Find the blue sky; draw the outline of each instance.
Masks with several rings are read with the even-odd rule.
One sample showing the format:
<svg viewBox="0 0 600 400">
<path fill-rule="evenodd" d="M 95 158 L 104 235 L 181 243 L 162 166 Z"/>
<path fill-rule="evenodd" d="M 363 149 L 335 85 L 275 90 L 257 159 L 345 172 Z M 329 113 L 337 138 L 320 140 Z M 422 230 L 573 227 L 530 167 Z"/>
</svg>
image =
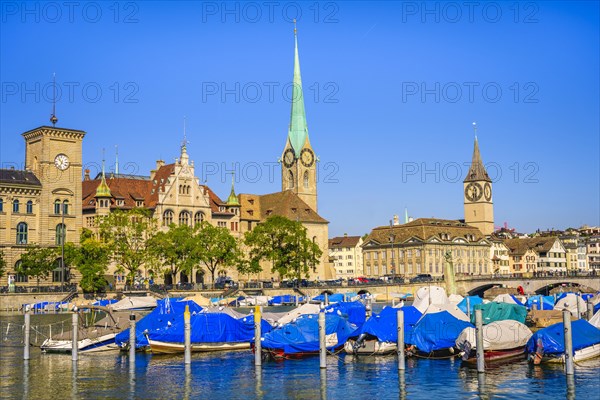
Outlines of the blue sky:
<svg viewBox="0 0 600 400">
<path fill-rule="evenodd" d="M 481 153 L 494 182 L 495 221 L 498 226 L 505 222 L 521 231 L 600 224 L 600 160 L 599 2 L 482 2 L 470 9 L 462 2 L 284 2 L 242 2 L 81 2 L 71 8 L 61 2 L 2 2 L 0 36 L 0 165 L 22 167 L 24 152 L 22 132 L 47 123 L 51 110 L 51 80 L 55 71 L 61 95 L 57 105 L 58 126 L 88 131 L 83 146 L 84 164 L 96 172 L 105 147 L 108 164 L 114 163 L 114 146 L 118 144 L 121 171 L 147 175 L 159 157 L 171 163 L 178 155 L 186 115 L 188 150 L 198 173 L 222 198 L 230 192 L 228 170 L 237 169 L 237 192 L 266 193 L 280 190 L 280 171 L 276 163 L 285 143 L 290 109 L 289 90 L 293 69 L 293 18 L 297 16 L 300 59 L 311 143 L 320 159 L 319 213 L 330 221 L 330 235 L 367 233 L 372 227 L 387 224 L 394 214 L 403 215 L 405 206 L 412 217 L 463 218 L 462 181 L 473 149 L 472 121 L 477 121 Z"/>
</svg>

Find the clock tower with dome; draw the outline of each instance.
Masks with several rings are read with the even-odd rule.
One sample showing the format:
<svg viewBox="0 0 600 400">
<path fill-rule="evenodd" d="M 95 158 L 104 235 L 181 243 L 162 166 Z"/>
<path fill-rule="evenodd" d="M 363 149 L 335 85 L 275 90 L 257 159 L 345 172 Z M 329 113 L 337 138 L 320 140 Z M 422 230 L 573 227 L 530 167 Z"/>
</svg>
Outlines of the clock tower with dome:
<svg viewBox="0 0 600 400">
<path fill-rule="evenodd" d="M 280 160 L 282 176 L 282 191 L 291 190 L 301 199 L 315 211 L 317 211 L 317 182 L 316 167 L 317 159 L 309 140 L 306 118 L 299 61 L 296 29 L 294 29 L 295 41 L 295 47 L 294 68 L 291 113 L 289 128 L 285 147 Z"/>
<path fill-rule="evenodd" d="M 492 181 L 489 177 L 481 159 L 477 137 L 475 135 L 474 147 L 471 166 L 463 183 L 464 195 L 464 212 L 465 222 L 469 225 L 477 227 L 485 235 L 491 235 L 494 231 L 494 222 L 492 192 Z"/>
</svg>

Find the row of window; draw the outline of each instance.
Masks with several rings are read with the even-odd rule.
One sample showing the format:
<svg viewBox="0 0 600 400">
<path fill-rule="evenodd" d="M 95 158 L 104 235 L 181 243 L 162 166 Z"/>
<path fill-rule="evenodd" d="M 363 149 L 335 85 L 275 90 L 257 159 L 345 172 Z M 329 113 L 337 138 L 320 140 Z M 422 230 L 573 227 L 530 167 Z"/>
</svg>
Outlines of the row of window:
<svg viewBox="0 0 600 400">
<path fill-rule="evenodd" d="M 61 259 L 59 258 L 55 260 L 55 268 L 52 272 L 52 282 L 62 282 L 62 270 Z M 29 277 L 26 275 L 20 273 L 16 273 L 14 283 L 27 283 Z M 19 269 L 23 261 L 19 260 L 15 264 L 15 270 Z M 69 281 L 68 272 L 69 271 L 65 271 L 65 281 Z"/>
<path fill-rule="evenodd" d="M 189 225 L 191 220 L 191 213 L 187 211 L 181 211 L 179 214 L 178 221 L 180 225 Z M 168 226 L 173 223 L 174 217 L 174 212 L 171 210 L 167 210 L 163 212 L 163 226 Z M 194 225 L 197 225 L 204 221 L 205 216 L 203 212 L 196 212 L 194 216 L 193 221 Z"/>
<path fill-rule="evenodd" d="M 21 211 L 21 204 L 19 200 L 20 199 L 14 199 L 12 203 L 12 212 L 15 213 L 20 213 Z M 25 211 L 28 215 L 33 213 L 33 202 L 32 200 L 28 200 L 25 204 Z M 4 201 L 1 197 L 0 200 L 0 212 L 4 212 Z"/>
<path fill-rule="evenodd" d="M 294 178 L 293 173 L 292 171 L 288 171 L 288 189 L 293 189 L 294 187 Z M 309 188 L 309 175 L 308 171 L 305 171 L 303 178 L 303 182 L 304 188 Z"/>
<path fill-rule="evenodd" d="M 16 232 L 16 245 L 24 245 L 28 244 L 28 224 L 24 222 L 17 223 Z M 60 222 L 55 228 L 55 245 L 62 245 L 66 239 L 66 226 Z"/>
</svg>

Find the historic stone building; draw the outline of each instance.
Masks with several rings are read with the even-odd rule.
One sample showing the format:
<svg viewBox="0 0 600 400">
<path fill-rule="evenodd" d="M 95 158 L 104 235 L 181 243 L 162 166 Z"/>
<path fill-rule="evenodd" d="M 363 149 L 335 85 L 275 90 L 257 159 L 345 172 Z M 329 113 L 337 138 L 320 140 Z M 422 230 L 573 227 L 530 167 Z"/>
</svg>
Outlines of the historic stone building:
<svg viewBox="0 0 600 400">
<path fill-rule="evenodd" d="M 504 240 L 504 244 L 509 250 L 509 270 L 505 273 L 518 274 L 529 274 L 537 272 L 539 258 L 538 253 L 531 248 L 532 244 L 526 239 L 513 238 Z"/>
<path fill-rule="evenodd" d="M 506 274 L 510 273 L 510 264 L 509 249 L 502 240 L 494 235 L 489 238 L 491 244 L 490 251 L 490 257 L 492 264 L 491 271 L 496 274 Z"/>
<path fill-rule="evenodd" d="M 477 137 L 475 139 L 471 165 L 463 184 L 464 192 L 464 209 L 465 223 L 476 227 L 486 236 L 491 235 L 494 231 L 494 222 L 492 192 L 492 182 L 486 171 L 481 158 Z"/>
<path fill-rule="evenodd" d="M 364 276 L 362 248 L 363 241 L 360 236 L 349 236 L 345 233 L 344 236 L 329 239 L 329 257 L 338 278 L 352 278 Z"/>
<path fill-rule="evenodd" d="M 4 253 L 7 264 L 7 272 L 0 280 L 0 286 L 14 281 L 20 285 L 36 285 L 38 282 L 28 282 L 28 277 L 15 274 L 15 267 L 20 261 L 20 256 L 31 245 L 46 247 L 60 246 L 63 241 L 78 243 L 82 224 L 81 213 L 82 187 L 81 183 L 82 163 L 82 141 L 85 135 L 84 131 L 47 126 L 42 126 L 22 134 L 26 144 L 24 170 L 8 169 L 0 169 L 0 248 Z M 56 262 L 57 266 L 46 282 L 60 285 L 62 280 L 60 257 Z M 64 279 L 73 282 L 78 280 L 74 270 L 66 266 Z M 51 122 L 56 123 L 57 119 L 53 117 Z"/>
<path fill-rule="evenodd" d="M 567 270 L 567 261 L 565 248 L 557 236 L 540 236 L 533 238 L 522 238 L 505 240 L 505 243 L 511 251 L 512 262 L 511 265 L 511 271 L 515 273 L 540 272 L 565 273 Z M 535 258 L 531 253 L 535 253 Z"/>
<path fill-rule="evenodd" d="M 391 274 L 409 277 L 419 274 L 430 274 L 434 276 L 441 276 L 444 272 L 444 257 L 447 251 L 451 253 L 454 264 L 455 274 L 491 274 L 490 247 L 490 241 L 483 235 L 479 229 L 458 220 L 449 220 L 426 218 L 420 218 L 401 225 L 382 226 L 373 229 L 364 241 L 363 248 L 363 262 L 365 275 L 371 277 L 377 277 Z"/>
</svg>

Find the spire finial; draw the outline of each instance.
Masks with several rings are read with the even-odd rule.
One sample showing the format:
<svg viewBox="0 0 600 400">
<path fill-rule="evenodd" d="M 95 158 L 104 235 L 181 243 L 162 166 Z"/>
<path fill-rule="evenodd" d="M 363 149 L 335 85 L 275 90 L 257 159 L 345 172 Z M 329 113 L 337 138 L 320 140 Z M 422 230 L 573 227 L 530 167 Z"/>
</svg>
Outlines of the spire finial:
<svg viewBox="0 0 600 400">
<path fill-rule="evenodd" d="M 118 167 L 119 166 L 118 161 L 118 145 L 115 145 L 115 152 L 116 150 L 115 157 L 115 176 L 118 176 L 119 172 Z"/>
<path fill-rule="evenodd" d="M 56 104 L 56 88 L 55 73 L 53 73 L 53 103 L 52 114 L 50 120 L 53 126 L 54 127 L 58 121 L 58 119 L 56 116 L 55 108 Z"/>
<path fill-rule="evenodd" d="M 236 194 L 235 193 L 234 183 L 235 181 L 235 171 L 232 171 L 227 173 L 232 175 L 232 179 L 231 188 L 230 194 L 227 200 L 227 204 L 230 205 L 240 205 Z"/>
<path fill-rule="evenodd" d="M 476 122 L 473 122 L 472 124 L 473 126 L 475 137 L 476 141 L 477 139 L 477 126 Z"/>
<path fill-rule="evenodd" d="M 188 143 L 190 143 L 187 141 L 186 126 L 186 116 L 184 116 L 183 121 L 183 134 L 182 147 L 181 145 L 182 151 L 185 151 Z"/>
<path fill-rule="evenodd" d="M 105 176 L 105 148 L 103 148 L 102 151 L 102 177 L 104 180 Z"/>
<path fill-rule="evenodd" d="M 296 37 L 297 33 L 296 19 L 293 19 L 294 27 L 294 34 Z"/>
</svg>

